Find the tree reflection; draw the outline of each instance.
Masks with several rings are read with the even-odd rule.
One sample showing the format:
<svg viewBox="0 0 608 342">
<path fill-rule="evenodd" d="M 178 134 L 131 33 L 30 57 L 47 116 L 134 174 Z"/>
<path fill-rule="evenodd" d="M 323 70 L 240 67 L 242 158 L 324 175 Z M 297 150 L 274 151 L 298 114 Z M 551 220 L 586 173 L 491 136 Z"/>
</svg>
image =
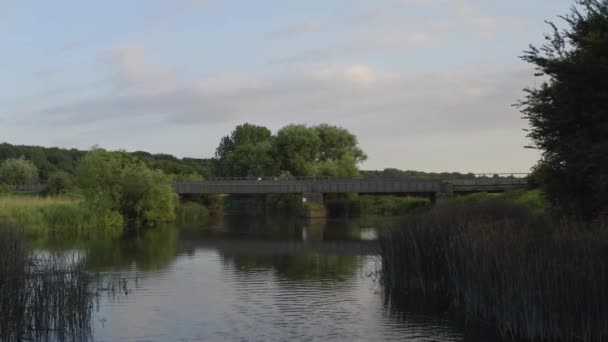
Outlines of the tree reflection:
<svg viewBox="0 0 608 342">
<path fill-rule="evenodd" d="M 314 253 L 300 255 L 284 256 L 234 255 L 221 254 L 225 263 L 232 264 L 238 272 L 242 273 L 255 272 L 261 270 L 272 270 L 280 277 L 288 280 L 309 281 L 334 280 L 340 281 L 350 279 L 356 275 L 359 264 L 359 256 L 353 256 L 323 255 Z"/>
</svg>

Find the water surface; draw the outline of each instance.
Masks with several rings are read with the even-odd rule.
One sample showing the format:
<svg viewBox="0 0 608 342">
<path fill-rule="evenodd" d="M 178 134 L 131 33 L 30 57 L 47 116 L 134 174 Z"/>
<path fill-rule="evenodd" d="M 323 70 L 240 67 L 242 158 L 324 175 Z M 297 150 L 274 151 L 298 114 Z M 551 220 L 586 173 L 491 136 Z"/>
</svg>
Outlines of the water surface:
<svg viewBox="0 0 608 342">
<path fill-rule="evenodd" d="M 375 280 L 378 259 L 375 255 L 377 230 L 395 224 L 396 219 L 350 220 L 332 221 L 318 220 L 308 221 L 292 218 L 229 217 L 220 220 L 167 227 L 137 233 L 118 241 L 100 240 L 72 245 L 63 241 L 61 248 L 80 251 L 87 259 L 89 271 L 100 273 L 103 278 L 125 279 L 125 288 L 112 295 L 102 294 L 93 316 L 92 339 L 96 341 L 405 341 L 462 341 L 462 331 L 447 319 L 410 314 L 389 309 Z"/>
</svg>

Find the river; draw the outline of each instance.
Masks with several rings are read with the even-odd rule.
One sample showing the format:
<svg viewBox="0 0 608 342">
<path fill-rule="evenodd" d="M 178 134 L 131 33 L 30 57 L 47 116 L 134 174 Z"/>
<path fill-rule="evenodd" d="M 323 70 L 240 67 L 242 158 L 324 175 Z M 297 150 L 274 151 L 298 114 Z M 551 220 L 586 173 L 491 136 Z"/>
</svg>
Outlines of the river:
<svg viewBox="0 0 608 342">
<path fill-rule="evenodd" d="M 457 325 L 444 318 L 419 315 L 392 309 L 384 299 L 376 275 L 379 260 L 375 254 L 378 230 L 395 224 L 399 219 L 319 220 L 307 221 L 294 218 L 245 217 L 227 217 L 203 222 L 164 227 L 132 234 L 119 240 L 98 240 L 74 243 L 63 241 L 59 247 L 55 242 L 43 248 L 49 250 L 60 250 L 64 253 L 78 253 L 86 257 L 88 270 L 108 279 L 121 279 L 121 289 L 112 294 L 102 294 L 93 310 L 91 339 L 97 341 L 422 341 L 463 341 L 463 332 Z"/>
</svg>

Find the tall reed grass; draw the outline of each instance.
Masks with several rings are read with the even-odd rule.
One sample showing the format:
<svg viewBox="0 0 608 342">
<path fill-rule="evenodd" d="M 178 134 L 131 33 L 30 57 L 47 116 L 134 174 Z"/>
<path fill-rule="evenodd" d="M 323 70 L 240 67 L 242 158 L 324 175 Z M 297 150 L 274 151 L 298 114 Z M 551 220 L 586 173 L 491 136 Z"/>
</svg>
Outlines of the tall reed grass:
<svg viewBox="0 0 608 342">
<path fill-rule="evenodd" d="M 0 225 L 0 301 L 0 341 L 45 340 L 61 340 L 84 341 L 90 337 L 91 314 L 94 302 L 95 294 L 92 290 L 92 278 L 84 274 L 81 262 L 49 257 L 45 258 L 37 257 L 27 248 L 24 236 L 17 228 Z"/>
<path fill-rule="evenodd" d="M 84 204 L 81 200 L 65 197 L 50 197 L 16 196 L 0 196 L 0 221 L 5 222 L 24 229 L 27 235 L 40 235 L 49 234 L 76 235 L 86 233 L 92 233 L 117 236 L 121 233 L 124 225 L 122 217 L 117 213 L 113 212 L 99 211 Z"/>
<path fill-rule="evenodd" d="M 401 227 L 380 236 L 382 268 L 381 283 L 391 303 L 441 312 L 451 311 L 463 315 L 465 322 L 494 326 L 500 335 L 506 339 L 582 341 L 608 341 L 608 225 L 607 220 L 587 223 L 570 220 L 550 220 L 531 213 L 527 206 L 499 199 L 471 203 L 452 203 L 411 218 Z"/>
</svg>

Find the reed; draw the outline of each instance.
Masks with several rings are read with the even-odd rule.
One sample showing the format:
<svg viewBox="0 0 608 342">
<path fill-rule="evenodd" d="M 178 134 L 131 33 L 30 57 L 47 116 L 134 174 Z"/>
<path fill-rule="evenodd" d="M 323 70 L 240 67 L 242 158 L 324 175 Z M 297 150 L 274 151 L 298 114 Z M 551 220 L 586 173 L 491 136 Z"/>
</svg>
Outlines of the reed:
<svg viewBox="0 0 608 342">
<path fill-rule="evenodd" d="M 117 236 L 123 231 L 123 219 L 118 213 L 95 210 L 78 199 L 66 197 L 50 197 L 16 196 L 8 196 L 0 196 L 0 221 L 5 222 L 17 227 L 22 227 L 28 235 L 33 236 L 49 234 L 78 235 L 85 233 L 103 233 L 104 235 Z"/>
<path fill-rule="evenodd" d="M 17 228 L 0 225 L 0 232 L 0 301 L 0 341 L 43 340 L 65 340 L 82 341 L 90 338 L 91 315 L 95 296 L 92 278 L 85 274 L 82 262 L 52 257 L 35 256 L 26 246 L 24 235 Z"/>
<path fill-rule="evenodd" d="M 608 224 L 605 220 L 587 223 L 570 220 L 550 220 L 530 212 L 528 206 L 499 198 L 475 203 L 452 203 L 411 218 L 402 227 L 390 231 L 380 236 L 382 268 L 381 283 L 391 303 L 441 312 L 448 311 L 461 314 L 466 322 L 493 326 L 504 339 L 583 341 L 608 341 Z"/>
</svg>

